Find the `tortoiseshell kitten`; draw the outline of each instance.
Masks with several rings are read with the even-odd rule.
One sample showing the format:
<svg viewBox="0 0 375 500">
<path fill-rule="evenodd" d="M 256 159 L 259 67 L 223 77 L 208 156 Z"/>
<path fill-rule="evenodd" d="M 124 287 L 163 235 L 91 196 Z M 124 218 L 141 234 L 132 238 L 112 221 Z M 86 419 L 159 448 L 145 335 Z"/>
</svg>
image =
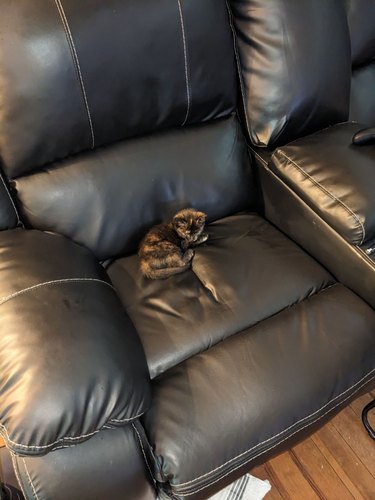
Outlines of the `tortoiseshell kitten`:
<svg viewBox="0 0 375 500">
<path fill-rule="evenodd" d="M 140 268 L 143 275 L 152 279 L 163 279 L 176 274 L 183 272 L 189 268 L 194 252 L 190 247 L 198 245 L 206 241 L 209 235 L 203 231 L 207 215 L 192 208 L 190 208 L 179 211 L 171 221 L 157 225 L 150 230 L 143 239 L 140 245 L 138 254 L 140 258 Z"/>
</svg>

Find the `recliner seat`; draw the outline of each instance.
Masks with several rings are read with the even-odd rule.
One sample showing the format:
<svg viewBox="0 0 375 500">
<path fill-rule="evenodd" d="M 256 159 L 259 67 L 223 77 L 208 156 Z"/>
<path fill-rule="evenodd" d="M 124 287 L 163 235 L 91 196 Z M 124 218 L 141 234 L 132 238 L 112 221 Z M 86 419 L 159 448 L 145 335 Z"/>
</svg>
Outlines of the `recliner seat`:
<svg viewBox="0 0 375 500">
<path fill-rule="evenodd" d="M 355 396 L 373 385 L 375 369 L 375 311 L 262 216 L 259 189 L 237 110 L 235 53 L 226 3 L 216 0 L 111 2 L 98 3 L 63 1 L 3 2 L 0 28 L 5 41 L 0 48 L 0 153 L 4 177 L 1 189 L 0 276 L 2 313 L 0 323 L 0 431 L 9 449 L 2 458 L 14 471 L 25 499 L 99 499 L 206 498 L 263 460 L 311 432 Z M 136 247 L 147 228 L 185 206 L 194 206 L 209 213 L 209 241 L 197 248 L 191 270 L 162 281 L 149 281 L 139 275 Z"/>
<path fill-rule="evenodd" d="M 297 5 L 290 0 L 271 0 L 267 3 L 256 0 L 231 1 L 233 23 L 236 40 L 246 128 L 254 159 L 259 169 L 264 199 L 266 217 L 311 253 L 339 279 L 375 307 L 375 145 L 356 146 L 352 144 L 353 137 L 358 131 L 375 124 L 375 47 L 374 43 L 375 23 L 375 6 L 372 0 L 330 0 L 321 4 L 312 0 L 305 0 Z"/>
</svg>

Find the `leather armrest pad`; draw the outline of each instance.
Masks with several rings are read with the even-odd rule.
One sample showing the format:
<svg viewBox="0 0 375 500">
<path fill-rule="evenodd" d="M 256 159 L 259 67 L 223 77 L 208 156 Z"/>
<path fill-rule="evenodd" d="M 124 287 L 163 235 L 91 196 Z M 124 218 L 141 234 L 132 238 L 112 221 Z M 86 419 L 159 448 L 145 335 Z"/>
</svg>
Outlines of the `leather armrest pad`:
<svg viewBox="0 0 375 500">
<path fill-rule="evenodd" d="M 290 186 L 297 194 L 343 237 L 352 244 L 360 245 L 375 238 L 375 149 L 372 145 L 359 147 L 352 144 L 352 136 L 364 126 L 358 123 L 348 122 L 335 125 L 312 135 L 297 140 L 283 147 L 277 149 L 272 156 L 270 168 Z"/>
<path fill-rule="evenodd" d="M 42 454 L 59 447 L 68 446 L 87 439 L 104 427 L 123 425 L 140 416 L 148 408 L 150 393 L 149 376 L 143 350 L 138 337 L 104 270 L 89 251 L 58 235 L 18 229 L 0 232 L 0 395 L 0 432 L 13 452 L 26 455 Z"/>
</svg>

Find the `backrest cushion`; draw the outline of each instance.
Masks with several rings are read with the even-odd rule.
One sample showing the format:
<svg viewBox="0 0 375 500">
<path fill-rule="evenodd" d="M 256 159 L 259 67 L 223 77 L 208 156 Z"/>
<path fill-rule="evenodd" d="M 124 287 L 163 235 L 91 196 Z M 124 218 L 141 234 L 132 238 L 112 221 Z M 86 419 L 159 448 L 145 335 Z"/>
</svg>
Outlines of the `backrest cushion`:
<svg viewBox="0 0 375 500">
<path fill-rule="evenodd" d="M 55 160 L 122 139 L 164 128 L 177 127 L 203 122 L 229 115 L 236 108 L 236 76 L 232 36 L 229 25 L 227 8 L 224 0 L 72 0 L 19 0 L 15 1 L 0 0 L 0 157 L 4 171 L 11 178 L 28 173 Z"/>
<path fill-rule="evenodd" d="M 228 118 L 203 125 L 170 131 L 125 141 L 57 162 L 40 172 L 16 179 L 13 184 L 17 191 L 22 216 L 28 225 L 62 234 L 91 249 L 100 260 L 134 252 L 141 238 L 152 225 L 168 218 L 180 209 L 191 206 L 206 212 L 211 220 L 248 208 L 254 208 L 256 199 L 252 180 L 246 143 L 236 116 L 232 115 Z"/>
<path fill-rule="evenodd" d="M 346 0 L 352 52 L 352 77 L 350 107 L 350 119 L 369 124 L 370 125 L 375 125 L 375 0 Z"/>
<path fill-rule="evenodd" d="M 286 143 L 302 135 L 306 135 L 327 126 L 347 119 L 349 103 L 351 63 L 350 56 L 350 44 L 344 0 L 230 0 L 236 37 L 240 75 L 249 136 L 255 146 L 274 146 Z"/>
</svg>

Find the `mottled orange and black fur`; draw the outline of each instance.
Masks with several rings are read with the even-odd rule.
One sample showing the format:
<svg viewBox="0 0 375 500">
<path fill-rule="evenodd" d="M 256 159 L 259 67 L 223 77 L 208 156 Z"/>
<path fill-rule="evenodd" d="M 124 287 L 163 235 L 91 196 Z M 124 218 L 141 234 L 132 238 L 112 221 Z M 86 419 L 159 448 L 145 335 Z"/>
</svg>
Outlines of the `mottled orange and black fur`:
<svg viewBox="0 0 375 500">
<path fill-rule="evenodd" d="M 207 240 L 208 234 L 204 232 L 204 227 L 206 219 L 206 214 L 191 208 L 180 211 L 176 214 L 171 221 L 157 225 L 148 232 L 142 241 L 140 245 L 138 254 L 140 258 L 140 268 L 143 275 L 152 279 L 162 279 L 182 272 L 188 269 L 195 252 L 190 248 L 197 245 Z"/>
</svg>

